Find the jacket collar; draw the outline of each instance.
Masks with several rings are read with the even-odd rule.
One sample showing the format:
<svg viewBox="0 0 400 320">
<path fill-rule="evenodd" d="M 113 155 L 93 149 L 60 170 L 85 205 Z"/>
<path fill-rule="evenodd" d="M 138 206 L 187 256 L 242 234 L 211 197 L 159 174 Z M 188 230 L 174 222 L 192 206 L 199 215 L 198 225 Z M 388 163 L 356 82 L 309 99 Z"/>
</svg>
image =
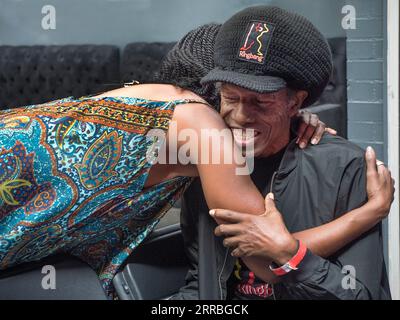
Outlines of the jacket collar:
<svg viewBox="0 0 400 320">
<path fill-rule="evenodd" d="M 293 139 L 292 139 L 285 148 L 284 152 L 280 161 L 277 171 L 277 175 L 282 175 L 290 173 L 296 166 L 296 159 L 298 155 L 297 154 L 300 149 L 296 143 L 297 137 Z M 256 162 L 263 166 L 263 160 L 260 158 L 257 159 L 262 161 L 258 161 Z M 271 158 L 275 156 L 273 155 L 272 154 Z M 268 159 L 270 158 L 266 158 L 264 159 Z"/>
</svg>

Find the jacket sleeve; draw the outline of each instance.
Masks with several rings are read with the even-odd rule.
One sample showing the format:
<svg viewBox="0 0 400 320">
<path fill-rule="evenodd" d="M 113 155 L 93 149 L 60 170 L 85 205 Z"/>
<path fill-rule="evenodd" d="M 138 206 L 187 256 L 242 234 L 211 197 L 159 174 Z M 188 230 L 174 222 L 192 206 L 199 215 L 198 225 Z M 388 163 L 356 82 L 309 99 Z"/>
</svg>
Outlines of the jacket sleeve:
<svg viewBox="0 0 400 320">
<path fill-rule="evenodd" d="M 293 299 L 344 299 L 348 300 L 367 299 L 390 299 L 390 291 L 388 286 L 383 255 L 381 225 L 379 224 L 353 242 L 348 245 L 336 254 L 328 259 L 324 259 L 308 251 L 297 271 L 292 271 L 283 277 L 281 283 L 277 285 L 283 294 Z M 345 170 L 339 190 L 336 206 L 336 217 L 364 204 L 367 200 L 366 189 L 366 174 L 364 158 L 360 157 L 353 160 Z"/>
</svg>

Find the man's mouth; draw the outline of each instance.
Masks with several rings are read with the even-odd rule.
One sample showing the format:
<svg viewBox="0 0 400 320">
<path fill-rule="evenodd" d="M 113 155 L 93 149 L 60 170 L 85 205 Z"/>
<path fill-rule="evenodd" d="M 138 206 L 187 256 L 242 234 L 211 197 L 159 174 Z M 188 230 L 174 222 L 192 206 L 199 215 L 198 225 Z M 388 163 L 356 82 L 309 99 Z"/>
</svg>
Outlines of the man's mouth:
<svg viewBox="0 0 400 320">
<path fill-rule="evenodd" d="M 253 129 L 232 128 L 233 136 L 236 143 L 240 145 L 249 145 L 254 142 L 257 137 L 258 136 L 259 136 L 261 132 L 257 130 Z"/>
</svg>

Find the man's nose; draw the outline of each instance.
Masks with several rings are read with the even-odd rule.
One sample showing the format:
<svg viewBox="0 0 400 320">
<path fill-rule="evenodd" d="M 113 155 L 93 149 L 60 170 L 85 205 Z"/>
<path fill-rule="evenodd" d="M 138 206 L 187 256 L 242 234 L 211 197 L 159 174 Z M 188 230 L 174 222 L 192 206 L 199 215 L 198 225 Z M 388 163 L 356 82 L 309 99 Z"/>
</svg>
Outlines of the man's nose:
<svg viewBox="0 0 400 320">
<path fill-rule="evenodd" d="M 235 107 L 234 119 L 237 124 L 242 125 L 248 124 L 254 122 L 254 113 L 251 106 L 248 106 L 246 103 L 240 102 L 236 108 Z"/>
</svg>

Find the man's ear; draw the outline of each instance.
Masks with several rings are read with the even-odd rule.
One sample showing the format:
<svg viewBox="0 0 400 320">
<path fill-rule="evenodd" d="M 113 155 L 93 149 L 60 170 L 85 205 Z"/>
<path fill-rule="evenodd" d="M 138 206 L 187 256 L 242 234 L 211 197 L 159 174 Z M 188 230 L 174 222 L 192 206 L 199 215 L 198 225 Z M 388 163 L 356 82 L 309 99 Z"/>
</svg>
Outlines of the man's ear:
<svg viewBox="0 0 400 320">
<path fill-rule="evenodd" d="M 296 91 L 291 95 L 289 105 L 289 111 L 290 117 L 296 116 L 304 101 L 308 96 L 308 92 L 303 90 L 299 90 L 297 91 Z"/>
</svg>

